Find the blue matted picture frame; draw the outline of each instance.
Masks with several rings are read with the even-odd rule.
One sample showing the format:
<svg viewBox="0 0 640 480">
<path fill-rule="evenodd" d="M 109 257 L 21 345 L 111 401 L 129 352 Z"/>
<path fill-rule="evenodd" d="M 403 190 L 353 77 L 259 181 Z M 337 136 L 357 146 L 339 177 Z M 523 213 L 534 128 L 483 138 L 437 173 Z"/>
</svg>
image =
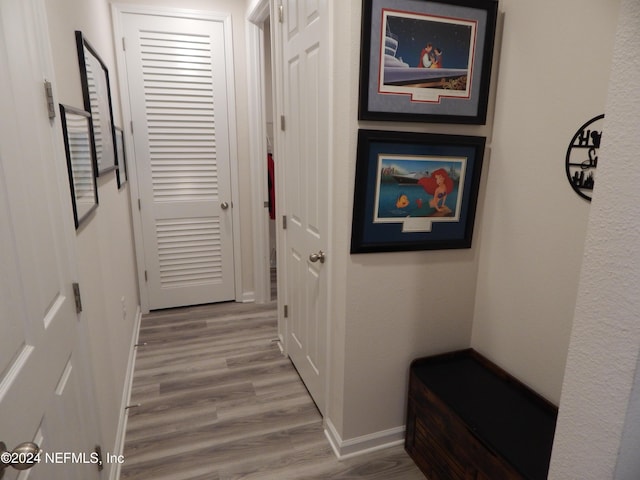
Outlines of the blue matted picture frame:
<svg viewBox="0 0 640 480">
<path fill-rule="evenodd" d="M 471 243 L 486 139 L 484 137 L 368 130 L 360 129 L 358 135 L 357 157 L 351 244 L 351 253 L 386 252 L 393 251 L 471 248 Z"/>
<path fill-rule="evenodd" d="M 474 124 L 486 124 L 489 91 L 498 9 L 498 0 L 363 0 L 363 6 L 360 73 L 359 119 Z"/>
</svg>

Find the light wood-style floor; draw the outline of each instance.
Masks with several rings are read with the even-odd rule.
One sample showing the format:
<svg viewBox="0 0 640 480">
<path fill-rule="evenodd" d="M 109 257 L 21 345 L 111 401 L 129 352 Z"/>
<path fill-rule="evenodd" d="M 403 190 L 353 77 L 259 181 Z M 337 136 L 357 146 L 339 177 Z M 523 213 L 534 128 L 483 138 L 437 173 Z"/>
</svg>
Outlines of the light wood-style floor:
<svg viewBox="0 0 640 480">
<path fill-rule="evenodd" d="M 401 480 L 425 479 L 401 446 L 340 461 L 334 455 L 323 432 L 321 417 L 289 360 L 283 356 L 274 340 L 277 335 L 275 303 L 268 305 L 226 303 L 150 313 L 143 317 L 139 341 L 148 343 L 138 348 L 131 404 L 140 403 L 140 407 L 130 409 L 128 421 L 121 479 L 167 480 L 310 479 L 358 479 Z"/>
</svg>

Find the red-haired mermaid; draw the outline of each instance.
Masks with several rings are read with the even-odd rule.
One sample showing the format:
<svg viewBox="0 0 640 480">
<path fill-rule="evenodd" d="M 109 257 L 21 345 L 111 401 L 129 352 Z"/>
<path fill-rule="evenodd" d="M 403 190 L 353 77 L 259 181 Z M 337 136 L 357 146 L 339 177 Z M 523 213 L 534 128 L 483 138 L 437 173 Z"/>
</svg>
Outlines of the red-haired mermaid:
<svg viewBox="0 0 640 480">
<path fill-rule="evenodd" d="M 436 169 L 429 177 L 422 177 L 418 182 L 424 189 L 429 194 L 433 195 L 433 199 L 429 200 L 429 205 L 433 208 L 435 208 L 437 212 L 446 213 L 450 212 L 450 210 L 445 204 L 446 199 L 448 194 L 452 192 L 454 187 L 453 180 L 450 178 L 445 169 Z"/>
</svg>

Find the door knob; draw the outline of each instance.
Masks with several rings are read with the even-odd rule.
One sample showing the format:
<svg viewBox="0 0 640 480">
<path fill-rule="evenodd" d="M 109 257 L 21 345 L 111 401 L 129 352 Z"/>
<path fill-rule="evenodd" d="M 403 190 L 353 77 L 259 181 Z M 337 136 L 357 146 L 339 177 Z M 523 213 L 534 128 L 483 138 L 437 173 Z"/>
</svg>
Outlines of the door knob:
<svg viewBox="0 0 640 480">
<path fill-rule="evenodd" d="M 221 207 L 223 210 L 227 210 L 229 208 L 229 204 L 227 202 L 223 202 L 221 203 Z"/>
<path fill-rule="evenodd" d="M 320 261 L 320 263 L 324 263 L 325 261 L 325 256 L 324 252 L 321 250 L 316 254 L 317 253 L 312 254 L 309 256 L 309 260 L 313 263 Z"/>
<path fill-rule="evenodd" d="M 26 470 L 32 467 L 39 462 L 40 449 L 38 445 L 32 442 L 25 442 L 20 444 L 11 451 L 8 451 L 5 443 L 0 441 L 0 479 L 4 470 L 4 469 L 10 466 L 17 470 Z"/>
</svg>

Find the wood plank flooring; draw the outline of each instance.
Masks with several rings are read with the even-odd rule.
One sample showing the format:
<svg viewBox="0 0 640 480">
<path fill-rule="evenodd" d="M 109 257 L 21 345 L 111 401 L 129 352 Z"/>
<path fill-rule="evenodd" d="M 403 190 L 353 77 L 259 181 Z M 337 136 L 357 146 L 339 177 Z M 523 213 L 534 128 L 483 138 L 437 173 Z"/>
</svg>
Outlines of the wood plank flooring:
<svg viewBox="0 0 640 480">
<path fill-rule="evenodd" d="M 323 432 L 322 419 L 288 358 L 282 355 L 276 343 L 277 325 L 275 303 L 264 305 L 225 303 L 156 312 L 143 316 L 139 340 L 147 345 L 138 347 L 131 402 L 140 406 L 129 410 L 121 479 L 186 480 L 357 479 L 380 480 L 402 480 L 425 479 L 401 446 L 340 461 L 334 455 Z"/>
</svg>

